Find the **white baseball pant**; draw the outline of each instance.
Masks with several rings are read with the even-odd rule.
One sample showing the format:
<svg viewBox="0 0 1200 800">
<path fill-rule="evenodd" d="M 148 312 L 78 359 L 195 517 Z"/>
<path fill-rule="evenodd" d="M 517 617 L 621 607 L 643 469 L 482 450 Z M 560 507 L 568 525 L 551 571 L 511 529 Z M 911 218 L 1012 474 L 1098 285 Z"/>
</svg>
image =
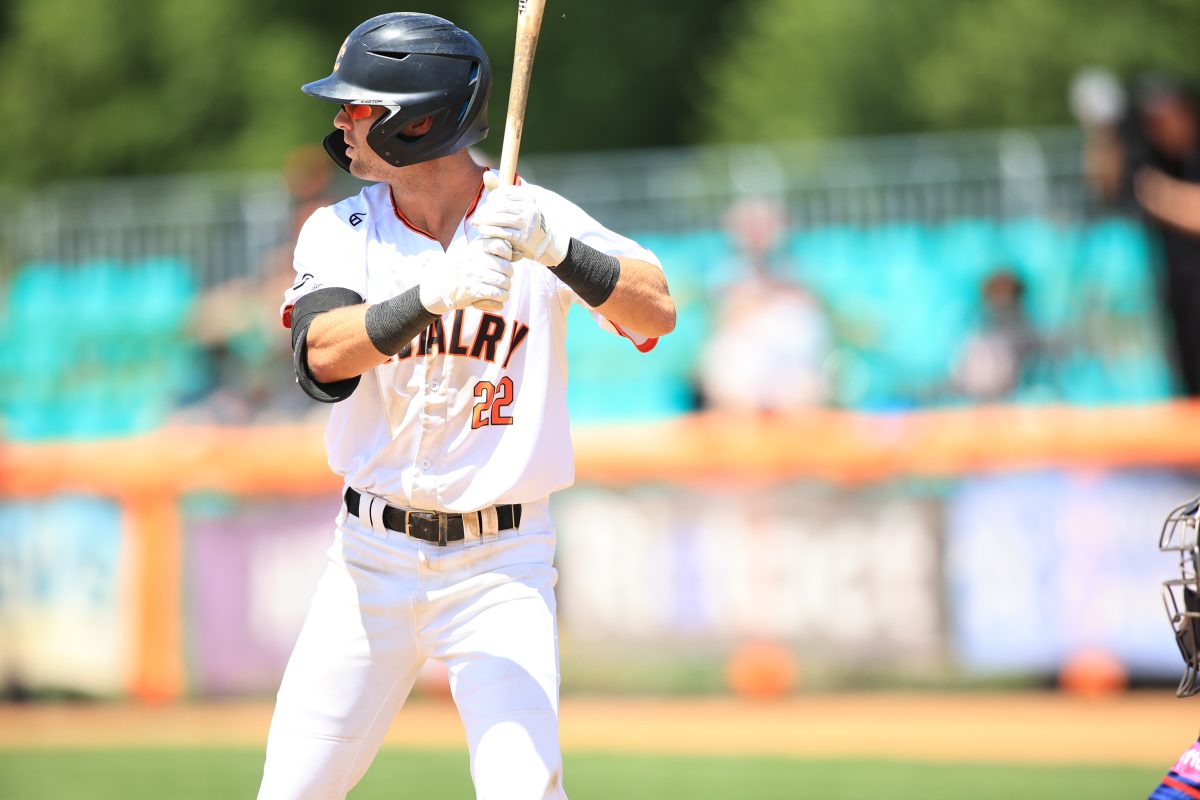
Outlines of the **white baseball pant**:
<svg viewBox="0 0 1200 800">
<path fill-rule="evenodd" d="M 479 800 L 565 799 L 558 735 L 559 679 L 553 561 L 555 537 L 546 502 L 523 505 L 521 531 L 502 531 L 497 538 L 477 544 L 439 546 L 370 526 L 341 510 L 327 565 L 282 680 L 269 733 L 260 800 L 341 799 L 362 778 L 427 658 L 441 659 L 448 667 L 451 691 L 466 731 L 472 777 Z"/>
</svg>

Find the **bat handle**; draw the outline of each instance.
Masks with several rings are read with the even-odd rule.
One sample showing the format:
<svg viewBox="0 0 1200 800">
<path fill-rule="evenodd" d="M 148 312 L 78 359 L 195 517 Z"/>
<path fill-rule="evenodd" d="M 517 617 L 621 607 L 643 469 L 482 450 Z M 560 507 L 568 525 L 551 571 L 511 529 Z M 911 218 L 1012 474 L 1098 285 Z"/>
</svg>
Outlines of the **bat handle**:
<svg viewBox="0 0 1200 800">
<path fill-rule="evenodd" d="M 500 164 L 500 185 L 511 185 L 515 182 L 518 157 L 521 142 L 534 58 L 544 10 L 545 0 L 520 0 L 517 24 L 513 71 Z"/>
<path fill-rule="evenodd" d="M 523 108 L 520 116 L 515 116 L 512 112 L 514 97 L 510 95 L 510 109 L 506 123 L 499 171 L 501 185 L 513 185 L 515 182 L 518 157 L 523 132 L 524 120 Z M 526 99 L 528 87 L 526 86 L 521 101 L 523 106 Z M 514 83 L 514 96 L 516 87 Z"/>
</svg>

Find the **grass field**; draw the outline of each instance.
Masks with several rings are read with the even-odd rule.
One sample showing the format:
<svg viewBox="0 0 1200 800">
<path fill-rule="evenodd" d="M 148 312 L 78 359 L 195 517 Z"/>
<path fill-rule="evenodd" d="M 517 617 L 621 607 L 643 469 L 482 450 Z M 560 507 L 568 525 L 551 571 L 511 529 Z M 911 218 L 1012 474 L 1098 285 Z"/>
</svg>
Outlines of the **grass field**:
<svg viewBox="0 0 1200 800">
<path fill-rule="evenodd" d="M 565 786 L 573 800 L 613 798 L 780 800 L 787 798 L 929 800 L 970 797 L 979 800 L 1003 800 L 1070 797 L 1122 800 L 1145 797 L 1162 776 L 1156 768 L 1082 765 L 1058 766 L 941 764 L 883 761 L 867 757 L 857 760 L 659 756 L 569 751 L 565 759 Z M 261 774 L 262 753 L 248 749 L 88 749 L 76 750 L 7 750 L 0 752 L 0 796 L 6 800 L 127 800 L 131 798 L 169 798 L 176 800 L 253 797 Z M 384 750 L 351 797 L 355 800 L 414 798 L 468 798 L 473 796 L 465 754 L 460 751 L 418 751 Z"/>
<path fill-rule="evenodd" d="M 1076 798 L 1123 800 L 1145 798 L 1180 753 L 1196 740 L 1196 707 L 1157 690 L 1090 699 L 1049 692 L 808 694 L 766 703 L 716 697 L 670 698 L 566 697 L 561 708 L 566 788 L 573 800 L 607 798 L 775 800 L 785 798 L 924 800 L 1030 800 Z M 0 705 L 0 800 L 59 800 L 253 798 L 258 784 L 271 706 L 267 701 L 144 706 L 108 703 Z M 352 798 L 472 798 L 464 734 L 452 703 L 425 698 L 406 705 L 387 736 L 384 748 Z"/>
</svg>

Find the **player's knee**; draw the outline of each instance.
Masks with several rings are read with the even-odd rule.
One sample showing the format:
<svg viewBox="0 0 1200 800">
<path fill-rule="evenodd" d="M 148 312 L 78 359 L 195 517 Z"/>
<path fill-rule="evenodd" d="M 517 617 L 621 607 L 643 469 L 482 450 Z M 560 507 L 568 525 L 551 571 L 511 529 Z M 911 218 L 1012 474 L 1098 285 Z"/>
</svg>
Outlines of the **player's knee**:
<svg viewBox="0 0 1200 800">
<path fill-rule="evenodd" d="M 562 788 L 561 779 L 561 770 L 555 769 L 551 774 L 547 783 L 543 796 L 544 800 L 556 800 L 565 799 L 566 796 Z"/>
</svg>

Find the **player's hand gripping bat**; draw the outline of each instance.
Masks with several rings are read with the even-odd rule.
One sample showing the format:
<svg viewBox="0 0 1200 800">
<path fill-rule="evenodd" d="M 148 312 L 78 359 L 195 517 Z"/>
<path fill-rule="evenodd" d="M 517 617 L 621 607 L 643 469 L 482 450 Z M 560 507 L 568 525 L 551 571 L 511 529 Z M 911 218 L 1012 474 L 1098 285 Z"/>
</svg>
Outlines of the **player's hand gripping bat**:
<svg viewBox="0 0 1200 800">
<path fill-rule="evenodd" d="M 500 164 L 500 174 L 501 186 L 514 184 L 535 52 L 538 40 L 546 0 L 519 0 L 513 71 Z"/>
</svg>

